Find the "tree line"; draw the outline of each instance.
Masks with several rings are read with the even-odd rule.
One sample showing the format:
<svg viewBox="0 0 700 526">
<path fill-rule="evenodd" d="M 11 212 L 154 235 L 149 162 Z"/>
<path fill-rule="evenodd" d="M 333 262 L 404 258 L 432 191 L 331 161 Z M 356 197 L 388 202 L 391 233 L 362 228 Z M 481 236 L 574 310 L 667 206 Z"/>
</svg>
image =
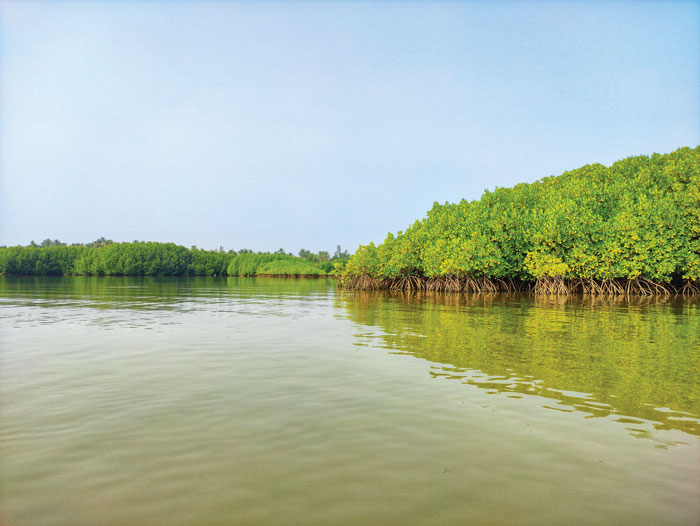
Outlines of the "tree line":
<svg viewBox="0 0 700 526">
<path fill-rule="evenodd" d="M 341 280 L 343 286 L 360 289 L 390 288 L 397 289 L 483 291 L 530 289 L 543 293 L 690 293 L 700 293 L 700 149 L 681 148 L 670 154 L 628 157 L 608 166 L 593 164 L 534 182 L 485 192 L 479 200 L 434 205 L 424 218 L 396 234 L 389 233 L 383 243 L 361 246 L 350 259 Z"/>
<path fill-rule="evenodd" d="M 350 256 L 339 247 L 333 256 L 323 251 L 315 254 L 302 249 L 297 257 L 281 249 L 276 252 L 255 252 L 248 249 L 224 251 L 223 246 L 218 250 L 204 250 L 194 246 L 189 249 L 173 243 L 143 242 L 116 242 L 102 237 L 92 243 L 68 245 L 57 240 L 44 240 L 40 245 L 32 241 L 28 246 L 0 247 L 0 274 L 19 275 L 80 275 L 111 276 L 127 275 L 142 276 L 228 276 L 292 275 L 315 276 L 334 275 L 341 272 Z"/>
</svg>

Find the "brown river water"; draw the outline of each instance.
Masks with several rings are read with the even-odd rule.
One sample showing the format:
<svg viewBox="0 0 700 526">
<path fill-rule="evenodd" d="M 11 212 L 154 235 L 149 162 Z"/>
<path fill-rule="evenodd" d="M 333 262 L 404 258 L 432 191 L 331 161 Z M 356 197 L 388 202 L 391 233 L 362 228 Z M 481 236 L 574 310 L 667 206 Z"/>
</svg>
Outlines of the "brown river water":
<svg viewBox="0 0 700 526">
<path fill-rule="evenodd" d="M 0 525 L 229 525 L 297 524 L 478 525 L 534 524 L 700 525 L 700 304 L 697 299 L 548 297 L 520 295 L 399 295 L 337 291 L 334 280 L 254 278 L 0 278 Z"/>
</svg>

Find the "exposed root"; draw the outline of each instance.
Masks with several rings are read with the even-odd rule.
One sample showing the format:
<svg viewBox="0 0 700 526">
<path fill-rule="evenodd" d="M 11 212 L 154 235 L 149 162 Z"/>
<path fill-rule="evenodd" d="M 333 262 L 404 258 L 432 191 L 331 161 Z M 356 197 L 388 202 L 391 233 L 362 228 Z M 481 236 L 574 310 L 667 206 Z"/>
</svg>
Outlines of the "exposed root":
<svg viewBox="0 0 700 526">
<path fill-rule="evenodd" d="M 687 296 L 691 295 L 700 294 L 700 282 L 694 280 L 686 280 L 683 286 L 680 290 L 680 292 L 683 296 Z"/>
<path fill-rule="evenodd" d="M 353 290 L 378 290 L 382 288 L 382 280 L 370 277 L 369 275 L 351 276 L 346 275 L 341 277 L 338 281 L 338 285 L 341 287 Z"/>
<path fill-rule="evenodd" d="M 534 294 L 544 294 L 567 295 L 570 291 L 564 279 L 559 277 L 548 277 L 546 278 L 542 278 L 537 280 L 534 287 Z"/>
<path fill-rule="evenodd" d="M 397 278 L 373 278 L 367 275 L 361 276 L 344 276 L 339 279 L 339 286 L 351 290 L 375 290 L 384 289 L 394 291 L 420 291 L 443 292 L 485 293 L 512 292 L 525 289 L 523 282 L 517 282 L 511 279 L 501 279 L 477 278 L 470 276 L 453 276 L 426 278 L 422 276 L 408 276 Z"/>
<path fill-rule="evenodd" d="M 339 286 L 346 289 L 363 291 L 380 290 L 388 290 L 398 292 L 449 292 L 491 294 L 499 292 L 531 292 L 537 295 L 567 295 L 575 293 L 587 295 L 606 296 L 668 296 L 681 294 L 686 296 L 700 294 L 700 282 L 693 280 L 686 280 L 681 288 L 676 288 L 671 282 L 656 282 L 643 277 L 628 280 L 624 279 L 610 279 L 598 280 L 590 278 L 564 279 L 560 277 L 549 277 L 530 282 L 504 278 L 478 278 L 471 276 L 450 276 L 426 278 L 418 275 L 395 278 L 374 278 L 367 275 L 360 276 L 344 276 L 339 279 Z"/>
</svg>

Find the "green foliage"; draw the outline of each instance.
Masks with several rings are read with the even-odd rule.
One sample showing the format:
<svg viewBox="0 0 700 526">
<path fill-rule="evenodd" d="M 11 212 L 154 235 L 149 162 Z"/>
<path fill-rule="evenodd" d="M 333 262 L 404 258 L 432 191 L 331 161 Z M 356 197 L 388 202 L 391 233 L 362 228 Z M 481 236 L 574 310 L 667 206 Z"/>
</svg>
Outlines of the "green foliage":
<svg viewBox="0 0 700 526">
<path fill-rule="evenodd" d="M 170 243 L 134 242 L 132 243 L 112 243 L 85 251 L 81 257 L 75 262 L 74 273 L 84 275 L 134 275 L 157 276 L 170 276 L 187 275 L 192 259 L 192 254 L 184 247 Z"/>
<path fill-rule="evenodd" d="M 319 265 L 329 274 L 338 276 L 342 275 L 349 260 L 347 257 L 343 259 L 337 259 L 322 263 Z"/>
<path fill-rule="evenodd" d="M 315 255 L 302 250 L 308 259 L 293 256 L 279 251 L 275 253 L 240 253 L 231 259 L 227 271 L 229 275 L 247 276 L 266 275 L 302 275 L 309 276 L 326 275 L 331 272 L 326 263 L 316 263 L 313 258 L 308 257 Z"/>
<path fill-rule="evenodd" d="M 53 245 L 41 247 L 36 245 L 24 247 L 20 246 L 0 248 L 0 274 L 20 274 L 29 275 L 33 274 L 44 275 L 56 275 L 71 274 L 76 260 L 82 256 L 86 249 L 81 246 L 67 246 Z"/>
<path fill-rule="evenodd" d="M 257 275 L 264 275 L 275 276 L 279 275 L 294 276 L 316 276 L 325 275 L 327 274 L 316 265 L 308 261 L 298 258 L 290 257 L 287 259 L 279 259 L 271 261 L 260 266 L 257 270 Z"/>
<path fill-rule="evenodd" d="M 569 270 L 569 266 L 554 255 L 540 252 L 528 252 L 525 259 L 525 269 L 529 274 L 537 279 L 549 277 L 562 277 L 566 275 Z"/>
<path fill-rule="evenodd" d="M 346 274 L 359 276 L 366 275 L 372 277 L 379 277 L 381 268 L 379 255 L 376 247 L 372 241 L 367 246 L 360 246 L 355 254 L 348 262 L 345 269 Z"/>
<path fill-rule="evenodd" d="M 291 258 L 286 253 L 241 253 L 231 259 L 227 271 L 228 275 L 235 276 L 256 276 L 258 268 L 267 263 L 277 260 Z"/>
<path fill-rule="evenodd" d="M 191 261 L 188 266 L 188 274 L 196 276 L 222 276 L 226 275 L 227 271 L 232 255 L 224 252 L 218 252 L 204 250 L 194 247 L 191 251 Z"/>
<path fill-rule="evenodd" d="M 646 279 L 663 283 L 681 279 L 700 280 L 700 147 L 682 148 L 670 154 L 628 157 L 608 167 L 598 164 L 589 165 L 532 183 L 486 191 L 479 201 L 435 204 L 426 217 L 394 235 L 390 233 L 382 244 L 361 246 L 347 264 L 344 277 L 399 278 L 410 276 L 429 278 L 443 277 L 535 280 L 554 277 L 568 279 Z"/>
<path fill-rule="evenodd" d="M 28 246 L 0 247 L 0 274 L 35 275 L 152 276 L 215 276 L 296 275 L 313 276 L 338 274 L 347 261 L 347 253 L 342 259 L 328 258 L 328 252 L 321 252 L 318 256 L 307 251 L 305 259 L 299 258 L 280 250 L 274 253 L 255 253 L 250 250 L 224 252 L 222 247 L 216 251 L 201 250 L 194 246 L 190 249 L 171 243 L 139 242 L 119 243 L 101 238 L 89 244 L 66 246 L 58 241 L 45 240 L 40 246 L 35 243 Z"/>
<path fill-rule="evenodd" d="M 65 243 L 60 242 L 58 239 L 53 240 L 47 238 L 47 239 L 43 240 L 41 244 L 42 247 L 61 246 L 65 246 Z"/>
<path fill-rule="evenodd" d="M 86 246 L 91 247 L 99 247 L 108 245 L 114 243 L 111 239 L 107 239 L 103 237 L 101 237 L 96 240 L 92 242 L 86 244 Z"/>
</svg>

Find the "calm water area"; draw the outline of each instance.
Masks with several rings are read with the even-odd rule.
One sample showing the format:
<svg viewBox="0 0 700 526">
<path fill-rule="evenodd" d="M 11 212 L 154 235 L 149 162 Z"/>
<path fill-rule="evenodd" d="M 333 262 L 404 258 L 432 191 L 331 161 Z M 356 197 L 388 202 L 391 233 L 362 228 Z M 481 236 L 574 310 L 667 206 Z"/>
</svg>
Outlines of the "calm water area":
<svg viewBox="0 0 700 526">
<path fill-rule="evenodd" d="M 547 297 L 520 295 L 407 295 L 337 291 L 334 280 L 254 278 L 0 278 L 0 525 L 224 525 L 302 524 L 473 525 L 537 524 L 700 525 L 700 304 L 699 299 Z"/>
</svg>

